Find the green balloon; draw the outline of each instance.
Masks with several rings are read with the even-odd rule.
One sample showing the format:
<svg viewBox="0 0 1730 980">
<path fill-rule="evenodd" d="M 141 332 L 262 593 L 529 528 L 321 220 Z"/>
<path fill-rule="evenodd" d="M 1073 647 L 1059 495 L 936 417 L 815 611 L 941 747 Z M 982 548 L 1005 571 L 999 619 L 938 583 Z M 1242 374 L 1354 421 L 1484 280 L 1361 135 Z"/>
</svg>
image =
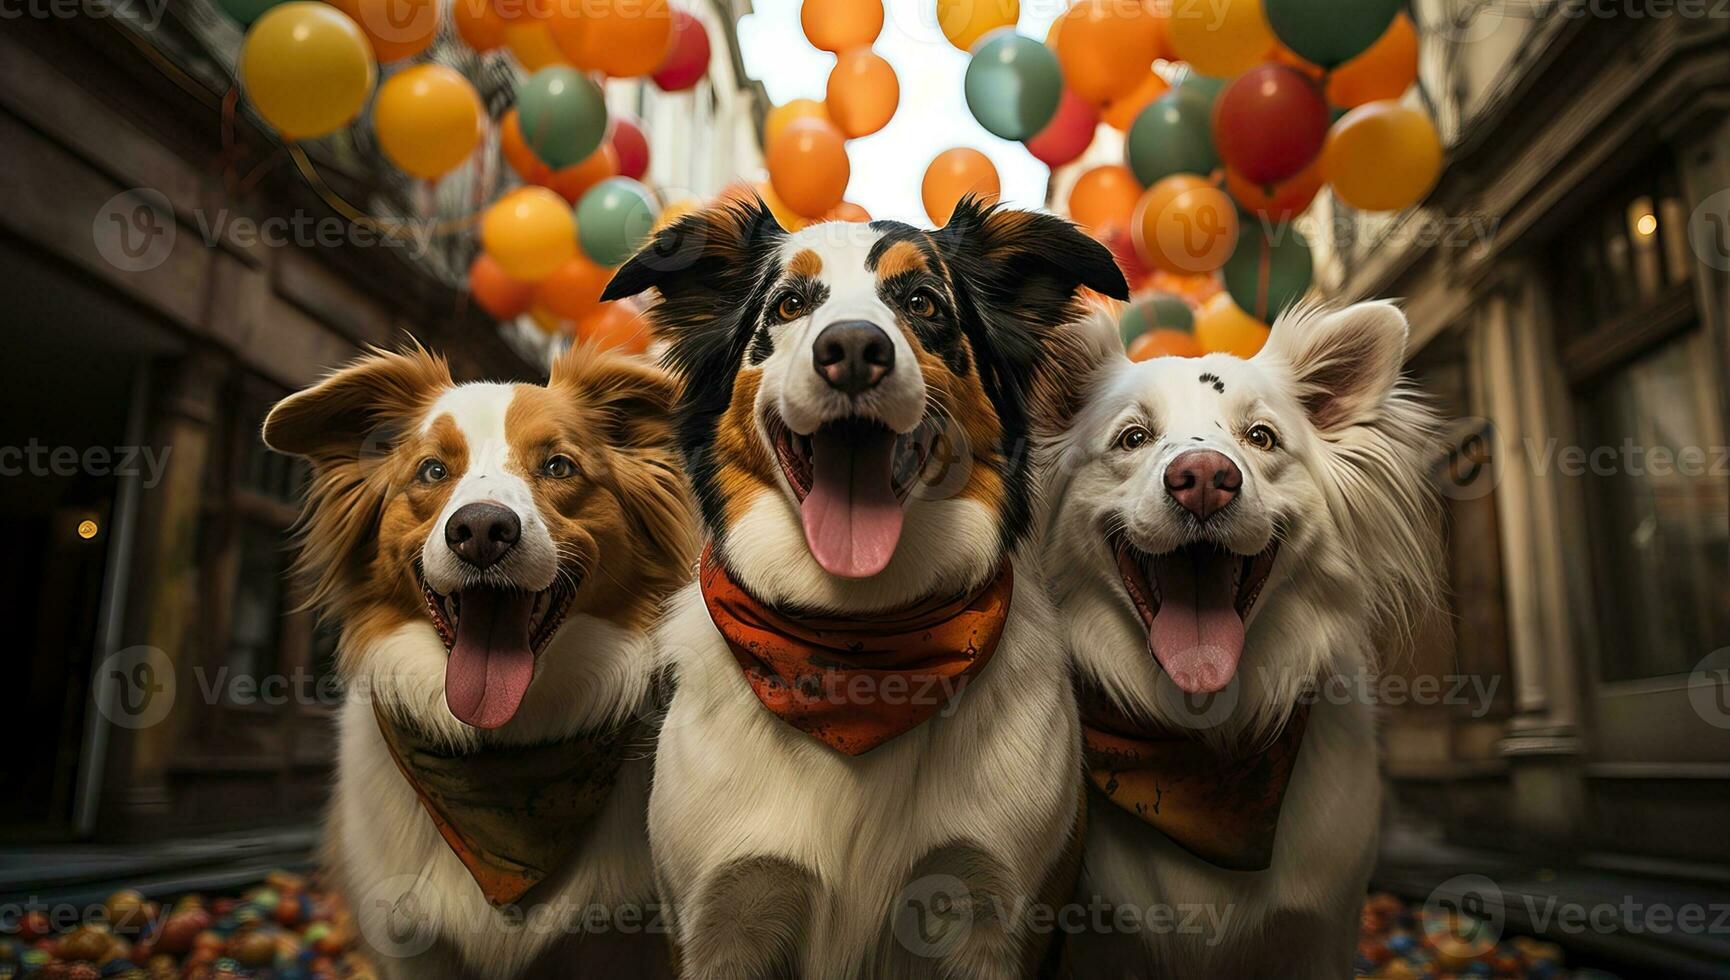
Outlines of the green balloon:
<svg viewBox="0 0 1730 980">
<path fill-rule="evenodd" d="M 1266 323 L 1270 323 L 1303 296 L 1311 285 L 1312 261 L 1309 247 L 1297 230 L 1288 224 L 1258 230 L 1247 226 L 1232 255 L 1223 266 L 1222 273 L 1225 288 L 1238 307 Z"/>
<path fill-rule="evenodd" d="M 1231 79 L 1203 75 L 1186 66 L 1179 75 L 1175 88 L 1184 89 L 1204 99 L 1207 105 L 1210 119 L 1214 100 L 1225 87 Z"/>
<path fill-rule="evenodd" d="M 1311 62 L 1325 68 L 1335 67 L 1363 52 L 1385 33 L 1396 15 L 1404 5 L 1404 0 L 1265 0 L 1264 9 L 1266 17 L 1278 39 L 1294 52 Z"/>
<path fill-rule="evenodd" d="M 581 162 L 599 147 L 606 134 L 608 117 L 602 90 L 591 78 L 571 67 L 559 65 L 541 69 L 522 82 L 517 89 L 518 121 L 525 144 L 547 165 L 556 170 Z"/>
<path fill-rule="evenodd" d="M 1163 294 L 1155 294 L 1128 307 L 1120 317 L 1119 323 L 1121 339 L 1127 345 L 1137 337 L 1153 329 L 1174 329 L 1189 332 L 1193 331 L 1194 315 L 1188 304 L 1179 297 Z"/>
<path fill-rule="evenodd" d="M 1211 136 L 1211 104 L 1200 88 L 1180 86 L 1148 105 L 1136 118 L 1127 137 L 1128 163 L 1143 186 L 1150 186 L 1159 180 L 1176 173 L 1208 175 L 1220 164 Z"/>
<path fill-rule="evenodd" d="M 218 5 L 225 13 L 242 26 L 249 26 L 265 12 L 284 0 L 218 0 Z"/>
<path fill-rule="evenodd" d="M 987 131 L 1004 139 L 1023 140 L 1039 133 L 1055 114 L 1062 96 L 1062 75 L 1056 55 L 1042 43 L 1016 33 L 1013 28 L 1004 27 L 987 34 L 977 45 L 965 73 L 964 89 L 966 101 L 974 116 Z"/>
<path fill-rule="evenodd" d="M 575 213 L 579 241 L 583 251 L 594 262 L 606 266 L 618 266 L 631 256 L 651 232 L 656 213 L 649 191 L 638 181 L 623 177 L 613 177 L 600 182 L 584 194 L 579 201 Z"/>
</svg>

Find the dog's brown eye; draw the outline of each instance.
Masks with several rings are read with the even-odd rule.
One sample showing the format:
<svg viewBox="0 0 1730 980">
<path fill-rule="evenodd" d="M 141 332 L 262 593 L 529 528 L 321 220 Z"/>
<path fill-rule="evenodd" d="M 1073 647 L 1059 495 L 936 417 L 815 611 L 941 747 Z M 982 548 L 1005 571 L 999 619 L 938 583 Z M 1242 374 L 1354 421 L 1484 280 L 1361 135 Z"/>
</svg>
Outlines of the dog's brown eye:
<svg viewBox="0 0 1730 980">
<path fill-rule="evenodd" d="M 805 300 L 797 294 L 790 293 L 783 296 L 777 304 L 776 311 L 779 318 L 783 321 L 791 321 L 797 319 L 804 314 L 806 307 Z"/>
<path fill-rule="evenodd" d="M 929 291 L 921 289 L 916 291 L 909 296 L 906 303 L 909 314 L 920 317 L 927 317 L 935 314 L 937 307 L 936 300 Z"/>
<path fill-rule="evenodd" d="M 448 470 L 442 462 L 433 458 L 428 458 L 421 463 L 416 474 L 416 479 L 423 484 L 437 484 L 448 477 Z"/>
<path fill-rule="evenodd" d="M 573 476 L 576 471 L 576 465 L 572 459 L 562 454 L 556 454 L 549 457 L 542 463 L 541 470 L 542 474 L 552 479 L 563 479 Z"/>
<path fill-rule="evenodd" d="M 1117 437 L 1114 443 L 1115 448 L 1126 451 L 1132 451 L 1139 448 L 1147 442 L 1152 436 L 1147 429 L 1139 425 L 1132 425 L 1125 428 Z"/>
<path fill-rule="evenodd" d="M 1258 424 L 1251 427 L 1245 434 L 1245 440 L 1252 446 L 1263 451 L 1271 451 L 1278 447 L 1278 438 L 1271 428 L 1262 424 Z"/>
</svg>

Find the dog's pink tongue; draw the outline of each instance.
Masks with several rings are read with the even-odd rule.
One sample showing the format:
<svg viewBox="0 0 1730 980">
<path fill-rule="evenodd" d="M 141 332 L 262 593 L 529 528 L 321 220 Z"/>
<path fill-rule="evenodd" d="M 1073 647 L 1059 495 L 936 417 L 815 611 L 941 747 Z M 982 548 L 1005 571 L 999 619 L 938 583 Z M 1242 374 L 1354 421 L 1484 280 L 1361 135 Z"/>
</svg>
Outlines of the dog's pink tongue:
<svg viewBox="0 0 1730 980">
<path fill-rule="evenodd" d="M 904 514 L 893 488 L 892 473 L 896 436 L 886 429 L 831 425 L 811 436 L 813 473 L 812 487 L 802 503 L 802 520 L 809 549 L 820 565 L 831 574 L 854 578 L 873 576 L 887 566 L 898 543 Z"/>
<path fill-rule="evenodd" d="M 534 596 L 525 593 L 486 589 L 471 589 L 460 592 L 456 638 L 448 656 L 445 684 L 446 703 L 454 717 L 475 728 L 492 729 L 506 724 L 515 715 L 534 673 L 534 657 L 528 637 Z"/>
<path fill-rule="evenodd" d="M 1223 690 L 1234 676 L 1245 639 L 1245 627 L 1234 606 L 1234 557 L 1224 554 L 1179 552 L 1154 559 L 1161 601 L 1148 635 L 1153 654 L 1174 683 L 1187 694 L 1205 694 Z"/>
</svg>

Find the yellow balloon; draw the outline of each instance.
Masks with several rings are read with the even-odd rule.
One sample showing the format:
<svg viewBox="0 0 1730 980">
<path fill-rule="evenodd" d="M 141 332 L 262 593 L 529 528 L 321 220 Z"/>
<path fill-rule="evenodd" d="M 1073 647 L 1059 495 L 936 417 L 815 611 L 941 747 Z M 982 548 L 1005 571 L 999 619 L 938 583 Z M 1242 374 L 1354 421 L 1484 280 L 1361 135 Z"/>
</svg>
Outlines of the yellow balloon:
<svg viewBox="0 0 1730 980">
<path fill-rule="evenodd" d="M 1331 128 L 1322 154 L 1322 174 L 1339 198 L 1360 211 L 1398 210 L 1416 204 L 1436 183 L 1442 164 L 1442 145 L 1434 124 L 1425 113 L 1392 100 L 1372 101 L 1349 112 Z"/>
<path fill-rule="evenodd" d="M 376 80 L 376 67 L 370 41 L 354 21 L 328 4 L 313 2 L 289 2 L 271 8 L 250 27 L 241 50 L 240 71 L 243 87 L 258 113 L 287 140 L 320 137 L 345 127 L 360 114 Z"/>
<path fill-rule="evenodd" d="M 1019 17 L 1019 0 L 937 0 L 938 25 L 948 40 L 961 51 L 971 51 L 973 46 L 984 34 L 1001 27 L 1016 25 Z"/>
<path fill-rule="evenodd" d="M 576 254 L 575 221 L 569 204 L 553 191 L 540 187 L 525 187 L 507 194 L 488 209 L 482 219 L 481 234 L 483 248 L 511 278 L 524 282 L 536 282 L 547 277 Z"/>
<path fill-rule="evenodd" d="M 764 127 L 764 137 L 762 145 L 765 149 L 774 143 L 776 138 L 786 126 L 797 119 L 812 118 L 832 122 L 827 108 L 824 103 L 808 98 L 797 98 L 772 108 L 766 115 Z"/>
<path fill-rule="evenodd" d="M 1268 326 L 1241 309 L 1231 299 L 1229 294 L 1222 292 L 1212 297 L 1204 303 L 1194 319 L 1193 337 L 1206 353 L 1225 353 L 1246 359 L 1254 356 L 1264 345 L 1270 332 Z"/>
<path fill-rule="evenodd" d="M 506 23 L 503 31 L 506 45 L 520 65 L 531 73 L 547 66 L 566 63 L 567 59 L 545 24 L 537 22 Z"/>
<path fill-rule="evenodd" d="M 462 163 L 472 153 L 482 134 L 483 107 L 475 90 L 459 72 L 440 64 L 420 64 L 393 75 L 380 88 L 374 107 L 374 127 L 383 153 L 401 169 L 419 178 L 436 179 Z"/>
<path fill-rule="evenodd" d="M 1235 76 L 1264 61 L 1275 40 L 1262 8 L 1262 0 L 1218 0 L 1218 3 L 1177 5 L 1169 18 L 1169 44 L 1179 59 L 1189 62 L 1192 68 L 1202 75 L 1221 78 Z"/>
</svg>

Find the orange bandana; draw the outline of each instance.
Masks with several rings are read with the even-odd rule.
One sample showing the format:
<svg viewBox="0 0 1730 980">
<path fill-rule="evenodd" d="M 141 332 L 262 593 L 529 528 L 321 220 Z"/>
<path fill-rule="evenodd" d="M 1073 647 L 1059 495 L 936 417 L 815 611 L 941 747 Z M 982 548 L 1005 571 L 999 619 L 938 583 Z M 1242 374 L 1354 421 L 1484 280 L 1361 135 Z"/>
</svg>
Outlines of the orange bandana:
<svg viewBox="0 0 1730 980">
<path fill-rule="evenodd" d="M 1081 694 L 1084 757 L 1090 781 L 1109 801 L 1157 829 L 1191 854 L 1225 869 L 1246 871 L 1265 870 L 1271 862 L 1280 810 L 1307 723 L 1308 705 L 1300 705 L 1270 745 L 1260 752 L 1242 757 L 1224 757 L 1182 730 L 1151 728 L 1127 717 L 1102 694 L 1085 688 Z"/>
<path fill-rule="evenodd" d="M 607 802 L 627 747 L 637 733 L 635 724 L 540 745 L 491 747 L 458 755 L 389 720 L 375 701 L 375 717 L 391 755 L 446 843 L 463 863 L 492 906 L 514 903 L 562 864 L 586 828 L 587 820 Z"/>
<path fill-rule="evenodd" d="M 1007 559 L 995 576 L 972 595 L 932 598 L 910 607 L 857 620 L 788 615 L 765 606 L 730 579 L 722 563 L 704 549 L 699 583 L 709 612 L 763 706 L 789 724 L 844 754 L 856 757 L 921 724 L 944 708 L 987 665 L 1001 638 L 1012 594 L 1013 574 Z"/>
</svg>

